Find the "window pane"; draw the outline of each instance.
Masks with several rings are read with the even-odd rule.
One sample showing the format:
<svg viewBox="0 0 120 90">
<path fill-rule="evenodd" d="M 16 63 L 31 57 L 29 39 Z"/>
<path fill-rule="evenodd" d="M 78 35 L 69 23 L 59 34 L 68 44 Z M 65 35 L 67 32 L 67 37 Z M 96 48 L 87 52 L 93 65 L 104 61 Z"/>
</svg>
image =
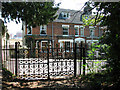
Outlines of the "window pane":
<svg viewBox="0 0 120 90">
<path fill-rule="evenodd" d="M 63 35 L 68 35 L 68 32 L 63 32 Z"/>
<path fill-rule="evenodd" d="M 45 30 L 41 30 L 41 34 L 46 34 Z"/>
<path fill-rule="evenodd" d="M 66 50 L 70 50 L 70 42 L 65 42 L 66 48 Z"/>
<path fill-rule="evenodd" d="M 40 34 L 46 34 L 46 25 L 41 25 L 40 28 Z"/>
<path fill-rule="evenodd" d="M 65 26 L 61 28 L 63 28 L 63 35 L 68 35 L 68 28 L 69 27 Z"/>
<path fill-rule="evenodd" d="M 62 12 L 61 14 L 63 18 L 68 18 L 69 17 L 69 13 L 67 12 Z"/>
<path fill-rule="evenodd" d="M 90 36 L 94 36 L 95 34 L 94 30 L 92 29 L 90 29 Z"/>
<path fill-rule="evenodd" d="M 78 29 L 79 31 L 78 27 L 75 27 L 75 35 L 78 35 Z"/>
<path fill-rule="evenodd" d="M 32 34 L 32 27 L 28 27 L 27 30 L 27 34 Z"/>
<path fill-rule="evenodd" d="M 82 26 L 81 29 L 81 35 L 84 35 L 84 30 Z"/>
<path fill-rule="evenodd" d="M 43 51 L 47 50 L 47 42 L 42 42 L 42 50 L 45 50 Z"/>
</svg>

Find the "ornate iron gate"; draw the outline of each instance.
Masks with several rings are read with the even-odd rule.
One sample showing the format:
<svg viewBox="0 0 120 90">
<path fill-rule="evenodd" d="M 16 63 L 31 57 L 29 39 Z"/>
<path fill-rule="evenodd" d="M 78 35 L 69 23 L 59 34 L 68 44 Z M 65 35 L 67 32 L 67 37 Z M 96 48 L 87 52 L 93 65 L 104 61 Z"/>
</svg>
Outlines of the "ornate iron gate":
<svg viewBox="0 0 120 90">
<path fill-rule="evenodd" d="M 76 46 L 75 44 L 74 48 L 69 48 L 69 51 L 66 50 L 66 47 L 65 49 L 63 48 L 53 48 L 37 49 L 16 49 L 18 53 L 17 54 L 17 69 L 16 74 L 22 79 L 28 79 L 32 80 L 39 79 L 61 79 L 63 78 L 76 76 Z"/>
</svg>

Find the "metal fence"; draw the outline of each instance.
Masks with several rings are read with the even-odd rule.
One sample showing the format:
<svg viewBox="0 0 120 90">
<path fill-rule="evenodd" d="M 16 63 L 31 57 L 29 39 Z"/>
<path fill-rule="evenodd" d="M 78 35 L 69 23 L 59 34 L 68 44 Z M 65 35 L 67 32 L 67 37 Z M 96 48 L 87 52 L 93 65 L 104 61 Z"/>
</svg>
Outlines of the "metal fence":
<svg viewBox="0 0 120 90">
<path fill-rule="evenodd" d="M 74 77 L 77 75 L 85 74 L 93 72 L 99 72 L 103 69 L 101 67 L 105 65 L 106 63 L 106 61 L 104 60 L 86 60 L 86 56 L 87 56 L 86 52 L 86 48 L 82 47 L 82 44 L 81 47 L 77 47 L 75 43 L 73 48 L 49 48 L 49 47 L 42 49 L 38 48 L 34 49 L 20 49 L 19 50 L 18 45 L 16 41 L 15 49 L 3 49 L 2 52 L 2 57 L 6 57 L 2 59 L 3 63 L 3 66 L 9 70 L 14 74 L 22 79 L 38 80 L 39 79 L 59 79 L 63 78 Z"/>
</svg>

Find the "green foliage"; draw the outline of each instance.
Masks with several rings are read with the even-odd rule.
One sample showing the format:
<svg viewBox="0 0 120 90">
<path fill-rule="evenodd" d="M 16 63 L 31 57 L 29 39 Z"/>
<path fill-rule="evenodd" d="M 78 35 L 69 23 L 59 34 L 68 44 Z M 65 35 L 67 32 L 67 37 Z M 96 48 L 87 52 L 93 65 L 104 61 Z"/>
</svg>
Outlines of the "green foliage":
<svg viewBox="0 0 120 90">
<path fill-rule="evenodd" d="M 97 7 L 98 5 L 97 13 L 98 13 L 102 14 L 101 13 L 101 12 L 103 13 L 103 17 L 101 19 L 101 26 L 107 26 L 106 33 L 102 36 L 101 41 L 102 44 L 104 44 L 108 45 L 107 49 L 107 54 L 106 52 L 107 56 L 108 63 L 107 67 L 108 65 L 108 71 L 111 72 L 110 75 L 112 78 L 111 80 L 115 82 L 117 86 L 120 82 L 120 53 L 119 55 L 120 49 L 120 2 L 95 2 L 97 3 L 93 3 L 93 6 Z M 107 48 L 105 47 L 103 47 L 103 51 L 106 51 L 105 49 Z M 97 18 L 100 16 L 97 14 L 96 17 Z"/>
<path fill-rule="evenodd" d="M 36 46 L 35 45 L 35 40 L 33 35 L 31 36 L 27 36 L 26 34 L 25 38 L 26 44 L 27 47 L 32 49 Z M 31 47 L 31 41 L 32 43 L 32 48 Z"/>
<path fill-rule="evenodd" d="M 88 52 L 88 58 L 92 60 L 94 59 L 95 52 L 97 49 L 95 43 L 92 43 L 92 44 L 89 51 Z"/>
<path fill-rule="evenodd" d="M 99 20 L 100 22 L 103 16 L 99 16 L 99 18 L 96 17 L 98 16 L 94 16 L 90 15 L 89 16 L 87 15 L 83 15 L 82 18 L 82 20 L 84 24 L 84 26 L 93 26 L 99 23 Z M 96 18 L 97 18 L 97 19 L 96 20 Z"/>
<path fill-rule="evenodd" d="M 11 20 L 15 20 L 16 22 L 17 23 L 21 21 L 21 20 L 27 22 L 25 23 L 29 26 L 34 26 L 32 27 L 39 26 L 45 24 L 46 24 L 51 21 L 55 19 L 57 16 L 55 14 L 58 9 L 58 7 L 54 7 L 53 8 L 54 4 L 53 2 L 4 2 L 6 3 L 2 3 L 2 16 L 5 20 L 6 22 L 6 20 L 10 21 Z"/>
<path fill-rule="evenodd" d="M 3 20 L 2 22 L 2 35 L 4 38 L 6 32 L 6 39 L 9 39 L 10 37 L 9 33 L 5 31 L 7 30 L 5 25 L 4 24 Z"/>
<path fill-rule="evenodd" d="M 104 71 L 105 72 L 99 73 L 92 73 L 85 76 L 83 75 L 82 74 L 81 79 L 82 83 L 85 83 L 89 89 L 90 90 L 97 90 L 95 89 L 102 90 L 113 90 L 117 88 L 114 87 L 114 83 L 111 81 L 111 77 L 109 75 L 109 73 L 108 73 Z"/>
<path fill-rule="evenodd" d="M 26 34 L 25 39 L 27 48 L 29 48 L 28 53 L 29 57 L 34 58 L 32 57 L 36 57 L 36 55 L 35 52 L 36 54 L 35 49 L 35 38 L 34 40 L 35 36 L 34 35 L 30 36 L 27 36 Z M 31 52 L 32 52 L 32 53 L 31 54 Z"/>
<path fill-rule="evenodd" d="M 109 46 L 106 44 L 98 44 L 92 43 L 91 47 L 90 45 L 90 50 L 88 52 L 88 58 L 92 60 L 94 60 L 95 52 L 95 51 L 99 51 L 99 55 L 98 59 L 104 59 L 104 60 L 108 58 L 110 46 Z M 102 54 L 100 53 L 104 53 L 104 57 Z"/>
<path fill-rule="evenodd" d="M 119 72 L 120 66 L 120 53 L 119 55 L 120 49 L 120 2 L 116 2 L 118 3 L 100 3 L 100 6 L 101 10 L 104 9 L 104 13 L 105 15 L 103 19 L 101 20 L 103 20 L 102 25 L 108 26 L 107 27 L 107 33 L 103 36 L 102 41 L 104 43 L 105 43 L 110 46 L 109 52 L 109 56 L 108 63 L 109 61 L 109 66 L 111 69 L 111 75 L 113 78 L 112 80 L 117 83 L 120 83 L 120 70 Z"/>
<path fill-rule="evenodd" d="M 2 36 L 6 35 L 5 34 L 5 26 L 3 20 L 2 22 Z"/>
<path fill-rule="evenodd" d="M 14 75 L 9 71 L 5 68 L 2 68 L 2 80 L 5 81 L 12 81 L 14 77 L 13 78 Z"/>
</svg>

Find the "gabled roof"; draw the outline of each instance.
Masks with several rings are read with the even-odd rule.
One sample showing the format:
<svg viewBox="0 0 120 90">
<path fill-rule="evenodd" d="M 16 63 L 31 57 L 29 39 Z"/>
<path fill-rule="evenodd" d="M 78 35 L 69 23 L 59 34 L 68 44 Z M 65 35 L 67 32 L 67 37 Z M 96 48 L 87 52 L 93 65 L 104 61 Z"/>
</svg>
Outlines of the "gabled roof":
<svg viewBox="0 0 120 90">
<path fill-rule="evenodd" d="M 68 23 L 72 23 L 79 24 L 83 24 L 83 22 L 79 19 L 81 18 L 81 14 L 84 12 L 80 11 L 79 11 L 67 9 L 59 9 L 56 14 L 57 15 L 59 16 L 52 22 L 57 22 Z M 65 12 L 69 13 L 70 17 L 66 19 L 63 19 L 59 18 L 61 13 L 63 12 Z"/>
</svg>

